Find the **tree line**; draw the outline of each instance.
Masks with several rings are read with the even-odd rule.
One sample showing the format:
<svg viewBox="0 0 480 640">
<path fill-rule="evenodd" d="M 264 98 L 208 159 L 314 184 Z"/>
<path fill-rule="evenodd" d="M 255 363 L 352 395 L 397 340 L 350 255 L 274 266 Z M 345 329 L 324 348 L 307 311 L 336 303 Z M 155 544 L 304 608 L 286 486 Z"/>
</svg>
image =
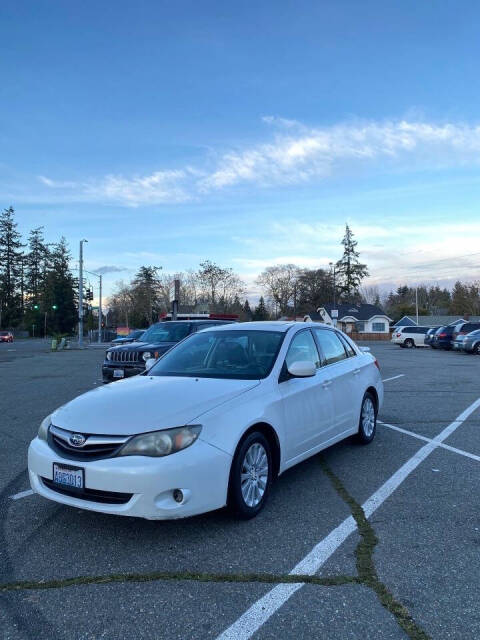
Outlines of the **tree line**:
<svg viewBox="0 0 480 640">
<path fill-rule="evenodd" d="M 384 296 L 383 305 L 386 312 L 393 320 L 397 321 L 405 315 L 415 316 L 416 310 L 416 296 L 417 298 L 419 315 L 437 315 L 480 316 L 480 282 L 464 283 L 457 281 L 451 291 L 446 288 L 441 288 L 437 285 L 428 287 L 424 285 L 418 286 L 417 288 L 406 285 L 398 287 L 396 291 Z"/>
<path fill-rule="evenodd" d="M 292 264 L 281 264 L 268 267 L 260 274 L 256 282 L 263 292 L 256 307 L 252 309 L 246 295 L 246 285 L 232 269 L 221 266 L 209 260 L 202 261 L 198 269 L 175 274 L 164 273 L 161 268 L 153 266 L 142 266 L 130 284 L 119 282 L 109 300 L 109 320 L 113 325 L 146 326 L 171 310 L 174 279 L 180 281 L 179 302 L 181 310 L 190 311 L 204 309 L 211 313 L 236 314 L 242 320 L 264 320 L 285 316 L 295 316 L 310 313 L 327 302 L 336 301 L 360 302 L 362 298 L 360 291 L 361 282 L 368 274 L 367 266 L 361 263 L 354 234 L 347 224 L 342 242 L 343 257 L 328 269 L 305 269 Z"/>
<path fill-rule="evenodd" d="M 24 241 L 18 229 L 13 207 L 9 207 L 0 214 L 0 328 L 18 328 L 31 330 L 37 335 L 42 335 L 45 329 L 50 333 L 69 333 L 73 330 L 77 316 L 73 277 L 69 266 L 71 255 L 65 238 L 61 237 L 57 243 L 45 243 L 42 225 L 33 229 Z"/>
</svg>

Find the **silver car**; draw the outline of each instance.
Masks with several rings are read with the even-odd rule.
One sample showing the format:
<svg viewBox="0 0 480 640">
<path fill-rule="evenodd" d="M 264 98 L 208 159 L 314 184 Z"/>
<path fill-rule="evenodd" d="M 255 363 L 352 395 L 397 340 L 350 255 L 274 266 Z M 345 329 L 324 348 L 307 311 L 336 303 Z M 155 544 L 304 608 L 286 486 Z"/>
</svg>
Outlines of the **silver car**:
<svg viewBox="0 0 480 640">
<path fill-rule="evenodd" d="M 470 353 L 474 353 L 480 356 L 480 328 L 471 332 L 464 336 L 464 339 L 462 343 L 462 347 L 465 352 Z"/>
</svg>

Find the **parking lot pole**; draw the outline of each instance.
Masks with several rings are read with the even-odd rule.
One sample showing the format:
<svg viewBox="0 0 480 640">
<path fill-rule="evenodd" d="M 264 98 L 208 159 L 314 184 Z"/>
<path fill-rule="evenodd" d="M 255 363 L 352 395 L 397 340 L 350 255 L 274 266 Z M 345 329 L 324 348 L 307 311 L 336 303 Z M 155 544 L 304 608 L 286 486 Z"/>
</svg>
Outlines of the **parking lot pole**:
<svg viewBox="0 0 480 640">
<path fill-rule="evenodd" d="M 102 275 L 99 275 L 99 297 L 98 318 L 98 343 L 101 343 L 102 318 Z"/>
</svg>

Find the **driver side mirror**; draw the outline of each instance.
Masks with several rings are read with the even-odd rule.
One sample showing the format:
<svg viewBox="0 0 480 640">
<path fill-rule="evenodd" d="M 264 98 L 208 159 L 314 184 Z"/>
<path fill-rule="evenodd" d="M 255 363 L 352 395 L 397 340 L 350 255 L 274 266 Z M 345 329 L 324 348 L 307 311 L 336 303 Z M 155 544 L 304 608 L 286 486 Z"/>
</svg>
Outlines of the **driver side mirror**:
<svg viewBox="0 0 480 640">
<path fill-rule="evenodd" d="M 302 378 L 307 377 L 313 377 L 316 373 L 316 367 L 314 363 L 310 361 L 294 361 L 291 365 L 287 367 L 288 373 L 293 377 L 298 377 Z"/>
<path fill-rule="evenodd" d="M 157 361 L 155 358 L 150 358 L 146 360 L 145 365 L 146 371 L 148 372 L 153 366 Z"/>
</svg>

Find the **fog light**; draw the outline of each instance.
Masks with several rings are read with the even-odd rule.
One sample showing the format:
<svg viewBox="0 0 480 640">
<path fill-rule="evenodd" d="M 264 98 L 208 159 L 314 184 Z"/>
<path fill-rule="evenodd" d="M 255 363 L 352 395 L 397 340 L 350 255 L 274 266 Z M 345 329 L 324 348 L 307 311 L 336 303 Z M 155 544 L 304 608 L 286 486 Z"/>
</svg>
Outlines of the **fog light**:
<svg viewBox="0 0 480 640">
<path fill-rule="evenodd" d="M 184 497 L 183 492 L 179 489 L 175 489 L 173 492 L 173 496 L 174 500 L 178 503 L 180 503 L 183 501 Z"/>
</svg>

